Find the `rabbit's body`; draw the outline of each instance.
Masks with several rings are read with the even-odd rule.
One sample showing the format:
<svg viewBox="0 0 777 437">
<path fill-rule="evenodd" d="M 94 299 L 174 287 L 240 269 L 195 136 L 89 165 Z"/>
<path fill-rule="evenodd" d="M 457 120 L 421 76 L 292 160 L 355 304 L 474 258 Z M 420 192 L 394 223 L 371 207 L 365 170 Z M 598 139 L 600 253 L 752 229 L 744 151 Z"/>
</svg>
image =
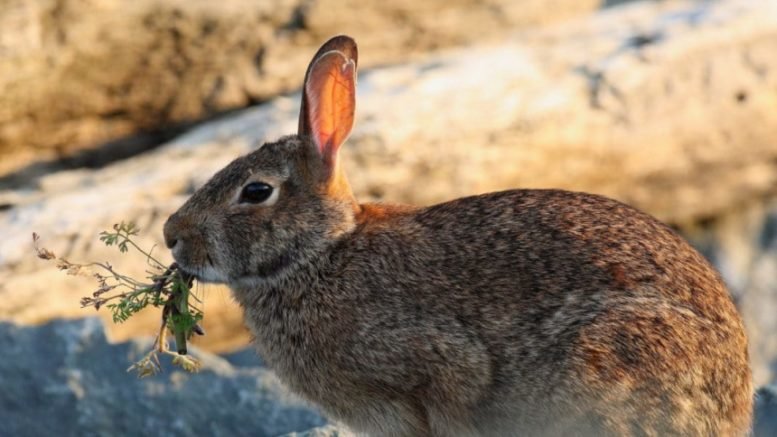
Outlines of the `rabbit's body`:
<svg viewBox="0 0 777 437">
<path fill-rule="evenodd" d="M 696 251 L 662 223 L 623 204 L 598 196 L 554 190 L 518 190 L 475 196 L 425 208 L 356 203 L 336 155 L 352 123 L 355 44 L 342 36 L 322 46 L 308 70 L 299 136 L 285 137 L 233 162 L 196 193 L 165 225 L 165 238 L 181 268 L 204 280 L 229 284 L 242 307 L 261 356 L 293 390 L 319 405 L 329 416 L 370 435 L 422 436 L 511 435 L 744 435 L 749 427 L 752 393 L 743 325 L 720 277 Z"/>
<path fill-rule="evenodd" d="M 282 274 L 283 278 L 263 280 L 234 289 L 261 354 L 289 386 L 323 407 L 327 413 L 371 434 L 424 435 L 430 425 L 434 435 L 509 434 L 538 435 L 541 429 L 552 435 L 626 435 L 638 429 L 654 435 L 730 435 L 749 427 L 750 374 L 733 371 L 747 366 L 746 342 L 738 316 L 719 277 L 696 252 L 664 225 L 618 202 L 596 196 L 560 191 L 510 191 L 474 197 L 416 210 L 369 205 L 355 216 L 355 228 L 315 257 L 316 261 Z"/>
</svg>

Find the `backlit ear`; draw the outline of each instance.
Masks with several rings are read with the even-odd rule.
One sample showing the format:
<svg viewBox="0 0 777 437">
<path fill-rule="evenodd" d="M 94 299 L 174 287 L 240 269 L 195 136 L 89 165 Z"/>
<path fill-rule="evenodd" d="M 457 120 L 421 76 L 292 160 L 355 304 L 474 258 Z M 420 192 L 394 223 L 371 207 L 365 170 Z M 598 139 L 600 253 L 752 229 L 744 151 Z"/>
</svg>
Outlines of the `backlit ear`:
<svg viewBox="0 0 777 437">
<path fill-rule="evenodd" d="M 303 91 L 299 128 L 299 134 L 310 137 L 316 144 L 325 164 L 330 170 L 334 168 L 339 148 L 349 135 L 353 125 L 355 106 L 355 90 L 357 59 L 357 50 L 355 42 L 348 36 L 339 36 L 331 39 L 320 48 L 307 70 Z"/>
</svg>

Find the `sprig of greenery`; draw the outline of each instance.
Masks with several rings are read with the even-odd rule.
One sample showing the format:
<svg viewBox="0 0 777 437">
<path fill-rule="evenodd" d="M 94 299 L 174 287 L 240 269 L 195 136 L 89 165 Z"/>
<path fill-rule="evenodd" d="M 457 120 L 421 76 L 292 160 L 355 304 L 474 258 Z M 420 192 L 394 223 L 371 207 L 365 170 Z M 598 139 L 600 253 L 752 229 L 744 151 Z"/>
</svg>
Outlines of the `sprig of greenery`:
<svg viewBox="0 0 777 437">
<path fill-rule="evenodd" d="M 132 223 L 127 224 L 123 223 L 113 225 L 114 232 L 103 231 L 98 235 L 100 235 L 99 239 L 104 242 L 107 246 L 111 246 L 117 244 L 120 252 L 124 253 L 128 251 L 128 245 L 131 241 L 131 237 L 135 236 L 139 233 L 139 229 Z"/>
<path fill-rule="evenodd" d="M 104 231 L 99 234 L 99 239 L 107 246 L 111 246 L 116 245 L 121 253 L 126 253 L 129 249 L 130 245 L 139 252 L 145 256 L 149 264 L 156 268 L 164 269 L 165 265 L 156 259 L 151 255 L 151 251 L 146 251 L 139 247 L 131 238 L 137 236 L 140 230 L 134 223 L 127 223 L 123 222 L 113 225 L 113 232 Z"/>
<path fill-rule="evenodd" d="M 157 307 L 164 305 L 164 300 L 159 296 L 152 293 L 150 288 L 147 287 L 119 295 L 120 299 L 117 303 L 112 303 L 105 306 L 112 311 L 112 318 L 114 323 L 122 323 L 138 312 L 150 305 Z M 97 307 L 97 304 L 92 305 Z M 90 306 L 88 304 L 83 306 Z"/>
<path fill-rule="evenodd" d="M 133 239 L 140 231 L 133 223 L 122 222 L 113 226 L 113 231 L 101 232 L 99 238 L 107 246 L 116 246 L 122 254 L 131 248 L 141 253 L 152 270 L 146 279 L 140 280 L 119 273 L 108 262 L 74 263 L 57 256 L 47 249 L 39 247 L 40 236 L 33 232 L 33 244 L 39 258 L 55 261 L 58 268 L 70 275 L 90 276 L 98 282 L 98 288 L 89 296 L 83 297 L 80 302 L 82 307 L 93 307 L 98 310 L 103 306 L 111 311 L 114 323 L 123 323 L 140 311 L 150 306 L 162 309 L 161 326 L 153 347 L 142 359 L 131 366 L 127 371 L 135 371 L 140 378 L 157 374 L 161 369 L 158 354 L 168 354 L 173 356 L 173 363 L 190 372 L 199 371 L 199 362 L 187 355 L 187 342 L 193 334 L 205 335 L 200 325 L 205 313 L 189 300 L 198 300 L 191 291 L 194 278 L 180 270 L 175 263 L 167 267 L 151 255 L 153 251 L 147 251 L 138 246 Z M 174 334 L 177 352 L 171 351 L 166 340 L 167 329 Z"/>
</svg>

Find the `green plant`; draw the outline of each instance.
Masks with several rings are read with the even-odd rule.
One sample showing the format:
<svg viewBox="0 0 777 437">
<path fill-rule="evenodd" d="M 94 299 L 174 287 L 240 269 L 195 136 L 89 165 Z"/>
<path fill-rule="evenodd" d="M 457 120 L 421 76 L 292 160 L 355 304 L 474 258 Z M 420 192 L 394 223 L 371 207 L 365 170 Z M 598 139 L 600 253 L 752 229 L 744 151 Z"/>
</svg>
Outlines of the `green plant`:
<svg viewBox="0 0 777 437">
<path fill-rule="evenodd" d="M 162 309 L 160 328 L 152 348 L 143 358 L 129 367 L 127 371 L 135 371 L 141 377 L 154 375 L 161 370 L 158 354 L 168 354 L 173 356 L 173 363 L 190 372 L 199 371 L 199 362 L 187 354 L 187 342 L 193 334 L 205 335 L 200 325 L 204 315 L 196 303 L 201 303 L 192 291 L 193 277 L 178 268 L 176 263 L 166 266 L 155 258 L 152 253 L 141 248 L 133 239 L 140 230 L 132 223 L 122 222 L 113 226 L 113 230 L 101 232 L 99 238 L 106 246 L 116 246 L 122 254 L 132 249 L 143 255 L 150 269 L 146 278 L 137 279 L 120 273 L 108 262 L 73 263 L 39 246 L 40 235 L 33 233 L 33 242 L 38 258 L 55 261 L 58 268 L 70 275 L 89 276 L 97 280 L 98 288 L 89 296 L 83 297 L 80 302 L 82 307 L 107 308 L 111 311 L 114 323 L 124 322 L 143 309 L 150 306 Z M 175 337 L 176 351 L 170 351 L 166 337 L 168 329 Z"/>
</svg>

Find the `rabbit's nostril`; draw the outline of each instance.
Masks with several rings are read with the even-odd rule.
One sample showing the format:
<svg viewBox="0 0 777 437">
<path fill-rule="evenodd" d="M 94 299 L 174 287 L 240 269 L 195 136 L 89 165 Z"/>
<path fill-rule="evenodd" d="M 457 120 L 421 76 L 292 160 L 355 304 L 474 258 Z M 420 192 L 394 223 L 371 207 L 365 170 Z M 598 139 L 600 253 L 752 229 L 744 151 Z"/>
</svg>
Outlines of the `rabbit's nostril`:
<svg viewBox="0 0 777 437">
<path fill-rule="evenodd" d="M 181 226 L 180 225 L 180 221 L 176 218 L 176 214 L 172 214 L 163 227 L 163 235 L 165 243 L 168 249 L 172 249 L 175 247 L 179 240 Z"/>
<path fill-rule="evenodd" d="M 173 232 L 173 227 L 169 225 L 169 221 L 165 225 L 163 232 L 164 240 L 166 245 L 170 250 L 177 245 L 178 241 L 178 237 L 177 232 Z"/>
</svg>

